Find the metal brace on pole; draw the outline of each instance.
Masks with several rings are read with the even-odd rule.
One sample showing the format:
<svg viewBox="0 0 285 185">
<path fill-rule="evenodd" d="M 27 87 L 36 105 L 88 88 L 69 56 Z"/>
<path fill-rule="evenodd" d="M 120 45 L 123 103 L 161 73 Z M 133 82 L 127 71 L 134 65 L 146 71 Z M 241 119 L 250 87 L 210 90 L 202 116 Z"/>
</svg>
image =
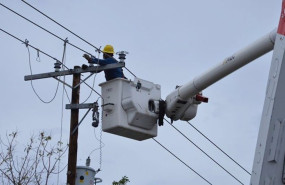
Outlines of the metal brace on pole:
<svg viewBox="0 0 285 185">
<path fill-rule="evenodd" d="M 74 129 L 72 132 L 72 134 L 74 134 L 82 122 L 90 111 L 92 108 L 93 112 L 92 117 L 93 119 L 92 126 L 96 127 L 96 124 L 98 127 L 99 120 L 99 116 L 98 107 L 99 107 L 97 102 L 93 102 L 95 103 L 81 104 L 68 104 L 66 105 L 66 109 L 88 109 L 88 110 L 78 124 Z"/>
<path fill-rule="evenodd" d="M 74 129 L 72 132 L 72 135 L 75 133 L 82 122 L 90 111 L 91 109 L 90 107 L 88 110 L 78 124 Z"/>
<path fill-rule="evenodd" d="M 54 79 L 69 87 L 72 89 L 73 87 L 65 82 L 56 77 L 53 77 Z"/>
<path fill-rule="evenodd" d="M 72 88 L 75 88 L 82 84 L 83 83 L 93 75 L 95 73 L 91 73 L 90 75 L 83 80 L 81 80 L 81 82 L 74 87 Z"/>
</svg>

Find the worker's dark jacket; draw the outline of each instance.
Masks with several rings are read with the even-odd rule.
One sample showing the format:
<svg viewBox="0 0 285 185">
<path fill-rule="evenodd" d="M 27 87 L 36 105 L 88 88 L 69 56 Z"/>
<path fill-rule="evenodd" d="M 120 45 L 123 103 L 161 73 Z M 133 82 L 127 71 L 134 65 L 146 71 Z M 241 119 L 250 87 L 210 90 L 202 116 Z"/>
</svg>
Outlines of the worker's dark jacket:
<svg viewBox="0 0 285 185">
<path fill-rule="evenodd" d="M 121 68 L 116 68 L 114 69 L 104 70 L 105 74 L 106 81 L 107 81 L 117 78 L 125 78 L 123 73 L 123 69 Z M 93 57 L 92 56 L 92 61 L 89 63 L 93 63 L 98 64 L 102 66 L 109 64 L 117 63 L 117 62 L 114 58 L 100 59 Z"/>
</svg>

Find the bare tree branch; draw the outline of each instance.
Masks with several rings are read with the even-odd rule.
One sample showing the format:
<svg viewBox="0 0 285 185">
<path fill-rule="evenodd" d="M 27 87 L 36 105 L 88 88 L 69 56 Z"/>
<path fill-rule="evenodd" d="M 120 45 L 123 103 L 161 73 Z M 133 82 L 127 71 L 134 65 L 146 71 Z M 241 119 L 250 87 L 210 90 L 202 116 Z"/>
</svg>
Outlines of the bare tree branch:
<svg viewBox="0 0 285 185">
<path fill-rule="evenodd" d="M 41 185 L 43 184 L 48 185 L 51 175 L 58 174 L 63 171 L 66 167 L 60 170 L 58 164 L 60 160 L 67 151 L 68 146 L 62 147 L 62 144 L 53 146 L 51 144 L 51 136 L 46 136 L 44 132 L 41 132 L 37 138 L 34 136 L 31 137 L 23 151 L 18 155 L 19 152 L 15 149 L 18 148 L 18 144 L 16 140 L 18 136 L 18 132 L 12 132 L 10 135 L 6 134 L 6 144 L 0 137 L 0 183 L 8 185 L 10 184 L 17 185 L 25 185 L 34 184 Z M 57 170 L 57 173 L 54 172 Z"/>
</svg>

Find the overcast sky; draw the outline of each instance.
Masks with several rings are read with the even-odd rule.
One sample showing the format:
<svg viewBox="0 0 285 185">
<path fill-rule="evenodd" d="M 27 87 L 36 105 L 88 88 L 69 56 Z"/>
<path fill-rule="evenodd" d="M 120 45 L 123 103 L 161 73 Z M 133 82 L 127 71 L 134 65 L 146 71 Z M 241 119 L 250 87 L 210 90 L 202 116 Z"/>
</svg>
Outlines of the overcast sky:
<svg viewBox="0 0 285 185">
<path fill-rule="evenodd" d="M 206 0 L 202 1 L 180 0 L 173 1 L 167 0 L 146 1 L 119 0 L 80 0 L 43 1 L 29 0 L 31 4 L 90 42 L 98 47 L 111 43 L 117 51 L 123 50 L 128 51 L 126 66 L 139 77 L 161 85 L 163 100 L 178 85 L 182 85 L 234 53 L 277 27 L 281 8 L 281 0 Z M 197 116 L 191 121 L 195 126 L 247 169 L 251 172 L 267 81 L 272 52 L 264 56 L 204 90 L 204 95 L 209 97 L 209 104 L 200 104 Z M 21 143 L 28 141 L 28 137 L 43 130 L 51 134 L 56 141 L 60 138 L 62 84 L 54 101 L 49 104 L 42 104 L 33 92 L 30 83 L 24 81 L 24 76 L 29 74 L 28 53 L 25 45 L 0 31 L 1 81 L 1 90 L 0 133 L 1 137 L 10 132 L 16 130 L 20 132 Z M 102 171 L 98 175 L 106 185 L 126 175 L 130 180 L 130 185 L 154 185 L 193 184 L 202 185 L 207 183 L 172 156 L 151 139 L 141 142 L 109 134 L 103 133 L 104 146 L 102 160 Z M 159 127 L 157 140 L 165 146 L 212 183 L 216 185 L 240 184 L 232 178 L 166 123 L 164 127 Z M 61 60 L 63 49 L 63 42 L 0 6 L 0 27 L 23 40 L 28 39 L 30 44 Z M 3 4 L 32 20 L 61 37 L 91 53 L 96 54 L 93 48 L 39 14 L 19 0 L 0 0 Z M 245 184 L 249 184 L 250 176 L 228 159 L 185 122 L 177 121 L 173 124 Z M 78 155 L 78 165 L 84 165 L 87 157 L 92 150 L 100 146 L 95 138 L 90 113 L 79 128 Z M 52 72 L 54 61 L 40 54 L 41 62 L 36 62 L 37 52 L 30 48 L 33 73 Z M 57 83 L 54 79 L 33 81 L 35 88 L 43 99 L 48 100 L 53 96 Z M 76 65 L 81 65 L 87 62 L 81 57 L 84 53 L 67 45 L 66 65 L 72 68 Z M 63 141 L 67 142 L 69 137 L 70 111 L 64 109 Z M 91 155 L 91 167 L 98 170 L 99 158 L 99 150 Z M 100 72 L 96 77 L 94 88 L 100 92 L 98 84 L 105 81 L 104 74 Z M 80 102 L 90 95 L 90 89 L 82 84 Z M 65 170 L 60 177 L 60 184 L 64 184 L 66 180 Z M 94 93 L 87 102 L 94 102 L 99 97 Z M 125 70 L 125 74 L 130 80 L 134 77 Z M 60 166 L 66 166 L 66 157 Z M 71 82 L 71 77 L 67 77 L 67 82 Z M 92 85 L 93 79 L 86 81 Z M 99 127 L 94 131 L 99 135 Z M 81 117 L 86 112 L 82 110 Z M 68 103 L 66 96 L 63 100 Z"/>
</svg>

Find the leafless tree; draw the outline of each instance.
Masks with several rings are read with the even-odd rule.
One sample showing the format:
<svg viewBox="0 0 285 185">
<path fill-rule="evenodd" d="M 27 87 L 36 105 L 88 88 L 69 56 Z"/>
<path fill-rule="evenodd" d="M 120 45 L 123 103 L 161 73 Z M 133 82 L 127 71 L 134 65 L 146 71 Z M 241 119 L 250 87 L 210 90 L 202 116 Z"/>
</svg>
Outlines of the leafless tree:
<svg viewBox="0 0 285 185">
<path fill-rule="evenodd" d="M 17 141 L 18 137 L 18 132 L 12 132 L 11 134 L 7 134 L 5 143 L 0 137 L 0 180 L 1 184 L 6 185 L 25 185 L 32 184 L 43 185 L 47 185 L 51 176 L 59 173 L 63 171 L 58 169 L 58 164 L 60 160 L 67 150 L 68 146 L 66 144 L 65 147 L 61 141 L 54 145 L 51 145 L 51 136 L 47 135 L 42 131 L 37 137 L 33 136 L 29 138 L 29 140 L 24 148 L 19 150 L 18 148 L 22 148 Z"/>
</svg>

